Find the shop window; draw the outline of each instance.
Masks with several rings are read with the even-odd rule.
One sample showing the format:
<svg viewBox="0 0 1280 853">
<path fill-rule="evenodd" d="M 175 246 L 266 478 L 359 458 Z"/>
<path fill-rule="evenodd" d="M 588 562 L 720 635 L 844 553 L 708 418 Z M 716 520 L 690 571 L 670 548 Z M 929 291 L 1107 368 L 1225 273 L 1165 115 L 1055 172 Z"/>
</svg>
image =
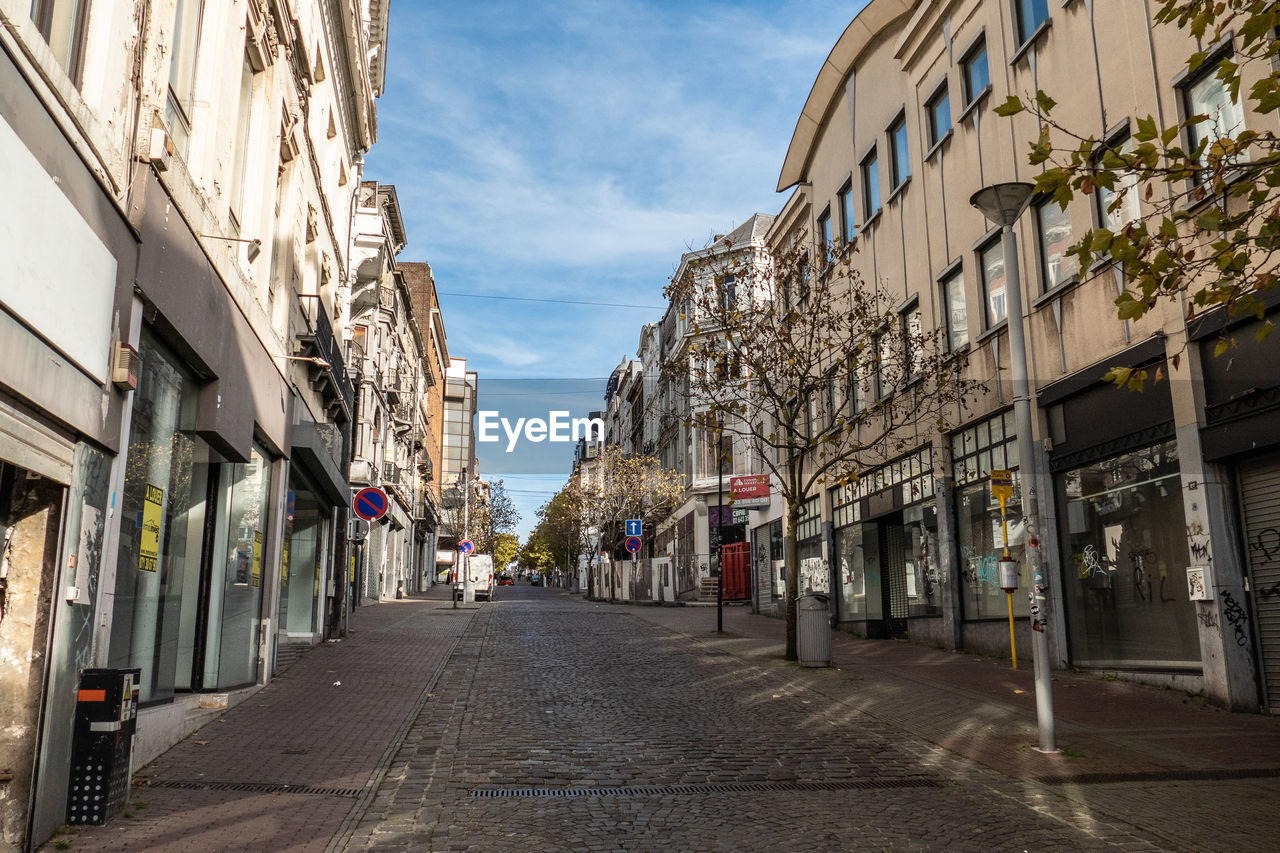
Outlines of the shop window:
<svg viewBox="0 0 1280 853">
<path fill-rule="evenodd" d="M 1068 631 L 1073 662 L 1082 666 L 1177 669 L 1200 669 L 1201 655 L 1194 607 L 1188 599 L 1185 568 L 1190 564 L 1178 457 L 1172 441 L 1061 473 L 1055 478 L 1063 530 L 1065 589 Z"/>
<path fill-rule="evenodd" d="M 1066 254 L 1072 240 L 1069 211 L 1064 211 L 1055 199 L 1049 198 L 1038 204 L 1034 210 L 1038 242 L 1042 284 L 1042 290 L 1046 292 L 1063 285 L 1078 277 L 1079 263 L 1077 256 Z"/>
<path fill-rule="evenodd" d="M 144 332 L 141 349 L 142 366 L 133 400 L 120 518 L 121 522 L 107 666 L 141 668 L 139 701 L 149 704 L 171 699 L 176 690 L 193 689 L 193 664 L 197 655 L 196 610 L 199 599 L 202 546 L 209 478 L 216 476 L 216 465 L 210 464 L 208 447 L 192 434 L 195 390 L 191 377 L 164 347 Z"/>
<path fill-rule="evenodd" d="M 271 484 L 270 462 L 262 451 L 254 447 L 249 462 L 224 465 L 227 484 L 222 496 L 226 507 L 225 539 L 219 545 L 219 559 L 214 562 L 218 572 L 211 590 L 211 618 L 209 650 L 206 661 L 206 686 L 222 689 L 253 683 L 257 676 L 258 631 L 265 566 Z"/>
<path fill-rule="evenodd" d="M 1006 320 L 1008 308 L 1006 296 L 1006 277 L 1002 243 L 998 237 L 979 251 L 979 258 L 982 274 L 985 320 L 986 329 L 991 329 Z"/>
<path fill-rule="evenodd" d="M 802 504 L 799 522 L 796 533 L 798 543 L 799 569 L 799 589 L 801 594 L 813 593 L 828 594 L 830 590 L 830 579 L 822 556 L 820 495 L 807 500 Z"/>
<path fill-rule="evenodd" d="M 969 343 L 963 271 L 958 265 L 956 270 L 942 282 L 945 313 L 947 342 L 949 350 L 955 352 Z"/>
<path fill-rule="evenodd" d="M 326 507 L 309 488 L 297 480 L 286 502 L 285 529 L 280 564 L 280 591 L 278 622 L 283 633 L 287 635 L 311 636 L 319 630 L 321 590 L 327 556 L 329 521 Z"/>
<path fill-rule="evenodd" d="M 953 476 L 956 487 L 956 528 L 964 619 L 969 620 L 1007 618 L 1007 598 L 999 586 L 999 561 L 1004 553 L 1006 520 L 1010 555 L 1023 564 L 1024 538 L 1019 477 L 1016 468 L 1018 450 L 1012 410 L 968 427 L 952 435 Z M 1014 475 L 1014 494 L 1006 503 L 1006 514 L 1002 521 L 999 502 L 990 493 L 990 475 L 993 470 L 1012 470 Z M 1026 594 L 1013 596 L 1015 616 L 1027 616 L 1028 610 Z M 1020 589 L 1027 589 L 1028 577 L 1024 564 L 1021 570 Z"/>
</svg>

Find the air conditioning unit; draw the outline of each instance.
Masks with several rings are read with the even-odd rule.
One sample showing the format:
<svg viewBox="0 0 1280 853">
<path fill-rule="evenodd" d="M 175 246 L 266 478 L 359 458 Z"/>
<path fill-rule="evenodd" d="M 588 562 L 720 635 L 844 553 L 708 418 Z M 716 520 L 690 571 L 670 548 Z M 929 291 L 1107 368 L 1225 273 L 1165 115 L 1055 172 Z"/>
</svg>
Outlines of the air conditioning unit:
<svg viewBox="0 0 1280 853">
<path fill-rule="evenodd" d="M 136 390 L 141 368 L 141 360 L 139 352 L 126 342 L 116 342 L 112 352 L 111 381 L 119 390 L 128 391 Z"/>
</svg>

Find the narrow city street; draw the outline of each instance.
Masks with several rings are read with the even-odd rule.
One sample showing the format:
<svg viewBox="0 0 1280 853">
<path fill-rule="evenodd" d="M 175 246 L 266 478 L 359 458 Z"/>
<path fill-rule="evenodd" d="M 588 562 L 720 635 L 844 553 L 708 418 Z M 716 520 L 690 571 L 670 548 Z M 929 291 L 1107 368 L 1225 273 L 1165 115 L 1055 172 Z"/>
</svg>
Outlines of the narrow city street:
<svg viewBox="0 0 1280 853">
<path fill-rule="evenodd" d="M 520 584 L 501 588 L 497 602 L 455 609 L 438 589 L 428 598 L 360 608 L 349 640 L 316 648 L 265 689 L 212 722 L 138 774 L 127 813 L 107 826 L 57 836 L 42 849 L 88 850 L 866 850 L 1265 849 L 1276 824 L 1276 772 L 1240 772 L 1244 766 L 1272 766 L 1280 735 L 1273 719 L 1224 714 L 1194 703 L 1160 705 L 1165 692 L 1123 684 L 1113 694 L 1115 716 L 1146 702 L 1157 726 L 1183 743 L 1142 756 L 1133 742 L 1117 754 L 1118 736 L 1064 724 L 1065 757 L 1035 757 L 1023 709 L 980 699 L 984 679 L 1008 675 L 1004 664 L 889 642 L 869 646 L 916 657 L 882 667 L 868 658 L 853 664 L 839 637 L 833 670 L 801 670 L 782 661 L 776 621 L 731 607 L 724 636 L 713 633 L 715 609 L 618 606 Z M 1181 749 L 1198 754 L 1196 772 L 1135 773 L 1132 779 L 1076 776 L 1077 786 L 1045 783 L 1081 743 L 1094 743 L 1080 767 L 1145 770 Z M 1253 764 L 1224 767 L 1207 758 L 1217 736 L 1257 747 Z M 1086 706 L 1118 686 L 1090 678 L 1075 686 Z M 1012 728 L 1016 746 L 991 728 Z M 944 731 L 966 735 L 950 746 Z"/>
</svg>

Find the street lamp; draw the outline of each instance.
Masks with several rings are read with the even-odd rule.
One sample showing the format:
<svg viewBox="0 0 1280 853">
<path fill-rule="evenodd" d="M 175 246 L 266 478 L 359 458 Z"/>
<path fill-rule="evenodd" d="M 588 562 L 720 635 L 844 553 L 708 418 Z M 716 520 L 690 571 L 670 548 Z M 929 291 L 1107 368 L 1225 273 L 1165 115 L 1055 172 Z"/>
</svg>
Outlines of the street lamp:
<svg viewBox="0 0 1280 853">
<path fill-rule="evenodd" d="M 986 187 L 971 195 L 970 203 L 989 220 L 1002 228 L 1001 241 L 1005 271 L 1007 316 L 1010 350 L 1010 361 L 1020 477 L 1022 482 L 1025 549 L 1032 572 L 1032 583 L 1029 589 L 1037 718 L 1041 752 L 1056 752 L 1049 651 L 1045 617 L 1047 574 L 1036 533 L 1038 514 L 1038 485 L 1033 448 L 1031 400 L 1016 237 L 1013 226 L 1029 204 L 1034 193 L 1034 185 L 1024 182 L 1005 182 Z"/>
</svg>

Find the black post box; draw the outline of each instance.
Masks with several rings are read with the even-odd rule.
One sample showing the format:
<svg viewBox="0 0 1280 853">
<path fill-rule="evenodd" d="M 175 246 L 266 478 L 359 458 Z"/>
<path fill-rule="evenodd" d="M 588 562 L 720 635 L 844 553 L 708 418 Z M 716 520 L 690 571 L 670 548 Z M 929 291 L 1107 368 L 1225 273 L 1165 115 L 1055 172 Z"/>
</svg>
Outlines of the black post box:
<svg viewBox="0 0 1280 853">
<path fill-rule="evenodd" d="M 139 690 L 140 670 L 136 669 L 90 669 L 83 672 L 77 698 L 66 821 L 70 825 L 101 825 L 122 811 L 128 796 Z"/>
</svg>

